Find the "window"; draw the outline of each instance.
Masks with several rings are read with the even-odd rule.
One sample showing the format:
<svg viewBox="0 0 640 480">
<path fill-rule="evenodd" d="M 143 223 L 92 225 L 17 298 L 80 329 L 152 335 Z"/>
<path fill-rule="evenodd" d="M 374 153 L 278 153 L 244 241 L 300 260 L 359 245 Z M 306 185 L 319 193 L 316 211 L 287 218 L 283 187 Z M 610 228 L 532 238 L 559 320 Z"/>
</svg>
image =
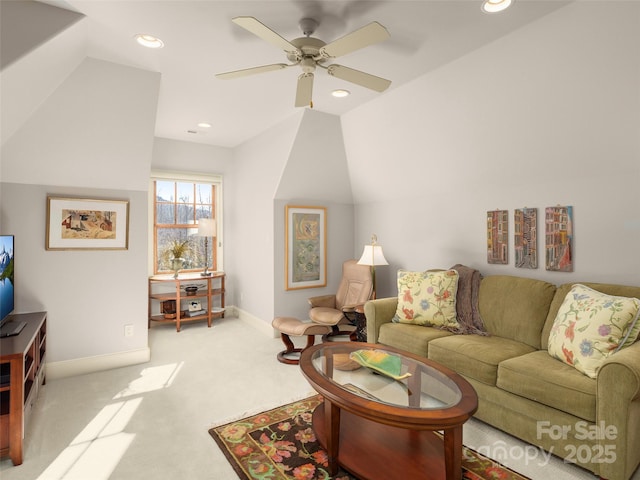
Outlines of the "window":
<svg viewBox="0 0 640 480">
<path fill-rule="evenodd" d="M 198 236 L 198 220 L 206 218 L 214 219 L 216 224 L 220 223 L 218 218 L 220 181 L 197 177 L 185 178 L 170 178 L 164 175 L 152 180 L 153 203 L 153 257 L 154 273 L 168 273 L 172 271 L 172 247 L 181 244 L 185 246 L 181 271 L 203 271 L 206 263 L 211 270 L 219 269 L 218 253 L 220 226 L 216 225 L 216 236 L 212 238 Z"/>
</svg>

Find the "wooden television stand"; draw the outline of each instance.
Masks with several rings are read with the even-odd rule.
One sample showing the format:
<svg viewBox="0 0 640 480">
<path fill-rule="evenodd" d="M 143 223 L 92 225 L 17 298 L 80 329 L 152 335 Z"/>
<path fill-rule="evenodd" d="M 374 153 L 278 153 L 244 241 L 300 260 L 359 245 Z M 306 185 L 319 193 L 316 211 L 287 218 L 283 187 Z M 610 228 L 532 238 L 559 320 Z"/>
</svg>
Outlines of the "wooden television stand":
<svg viewBox="0 0 640 480">
<path fill-rule="evenodd" d="M 14 465 L 20 465 L 23 461 L 23 443 L 26 427 L 41 386 L 45 384 L 45 365 L 47 332 L 46 319 L 46 312 L 30 313 L 13 315 L 13 321 L 25 321 L 27 325 L 23 329 L 18 335 L 0 339 L 0 455 L 10 457 Z"/>
</svg>

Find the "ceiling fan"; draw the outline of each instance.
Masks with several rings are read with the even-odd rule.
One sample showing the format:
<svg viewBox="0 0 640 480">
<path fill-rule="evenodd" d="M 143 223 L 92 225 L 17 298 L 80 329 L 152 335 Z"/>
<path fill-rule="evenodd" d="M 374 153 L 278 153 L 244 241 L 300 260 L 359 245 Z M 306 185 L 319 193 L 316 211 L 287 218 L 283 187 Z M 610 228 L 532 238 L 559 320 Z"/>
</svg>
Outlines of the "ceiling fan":
<svg viewBox="0 0 640 480">
<path fill-rule="evenodd" d="M 285 39 L 277 33 L 253 17 L 245 16 L 232 18 L 233 22 L 264 40 L 284 50 L 290 63 L 279 63 L 260 66 L 239 70 L 216 74 L 216 78 L 229 79 L 287 68 L 299 65 L 303 72 L 298 78 L 295 103 L 296 107 L 312 106 L 312 96 L 314 73 L 317 66 L 326 70 L 328 74 L 355 84 L 380 92 L 386 90 L 392 81 L 337 64 L 323 65 L 330 59 L 344 55 L 385 40 L 390 37 L 386 28 L 377 22 L 373 22 L 338 39 L 328 44 L 321 40 L 311 36 L 319 24 L 313 18 L 303 18 L 299 24 L 304 36 L 290 41 Z"/>
</svg>

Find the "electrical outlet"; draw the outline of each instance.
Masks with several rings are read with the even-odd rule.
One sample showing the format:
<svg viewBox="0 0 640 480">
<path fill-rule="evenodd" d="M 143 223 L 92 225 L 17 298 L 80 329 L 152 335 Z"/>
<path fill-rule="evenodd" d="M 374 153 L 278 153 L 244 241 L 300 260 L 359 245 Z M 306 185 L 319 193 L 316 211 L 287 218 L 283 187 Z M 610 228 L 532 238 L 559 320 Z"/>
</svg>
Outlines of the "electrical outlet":
<svg viewBox="0 0 640 480">
<path fill-rule="evenodd" d="M 132 337 L 134 333 L 133 325 L 129 324 L 124 326 L 124 336 L 127 337 Z"/>
</svg>

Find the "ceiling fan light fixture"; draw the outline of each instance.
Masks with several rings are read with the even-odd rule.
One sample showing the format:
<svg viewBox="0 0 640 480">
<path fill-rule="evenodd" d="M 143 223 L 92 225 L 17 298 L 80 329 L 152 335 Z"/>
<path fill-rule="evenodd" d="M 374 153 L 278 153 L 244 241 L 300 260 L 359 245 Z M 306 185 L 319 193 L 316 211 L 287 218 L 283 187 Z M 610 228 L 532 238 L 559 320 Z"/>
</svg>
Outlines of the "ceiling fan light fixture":
<svg viewBox="0 0 640 480">
<path fill-rule="evenodd" d="M 313 107 L 312 96 L 314 73 L 317 67 L 321 67 L 329 75 L 378 92 L 386 90 L 392 81 L 337 64 L 323 65 L 328 60 L 348 54 L 383 41 L 390 37 L 389 33 L 383 25 L 374 21 L 329 43 L 310 36 L 318 25 L 317 21 L 304 17 L 299 24 L 305 36 L 289 41 L 255 18 L 244 16 L 231 19 L 234 23 L 267 42 L 283 50 L 290 64 L 271 64 L 215 74 L 217 78 L 235 78 L 296 66 L 302 68 L 302 73 L 298 78 L 295 103 L 296 107 Z"/>
<path fill-rule="evenodd" d="M 342 98 L 350 95 L 350 91 L 343 89 L 337 89 L 332 91 L 332 96 L 339 98 Z"/>
<path fill-rule="evenodd" d="M 156 37 L 152 35 L 146 34 L 138 34 L 134 37 L 139 44 L 148 48 L 162 48 L 164 45 L 163 41 Z"/>
<path fill-rule="evenodd" d="M 484 0 L 482 4 L 482 11 L 486 13 L 497 13 L 502 11 L 506 9 L 512 5 L 513 0 Z"/>
<path fill-rule="evenodd" d="M 310 18 L 302 18 L 299 23 L 299 27 L 304 35 L 308 37 L 314 33 L 320 23 L 314 19 Z"/>
</svg>

